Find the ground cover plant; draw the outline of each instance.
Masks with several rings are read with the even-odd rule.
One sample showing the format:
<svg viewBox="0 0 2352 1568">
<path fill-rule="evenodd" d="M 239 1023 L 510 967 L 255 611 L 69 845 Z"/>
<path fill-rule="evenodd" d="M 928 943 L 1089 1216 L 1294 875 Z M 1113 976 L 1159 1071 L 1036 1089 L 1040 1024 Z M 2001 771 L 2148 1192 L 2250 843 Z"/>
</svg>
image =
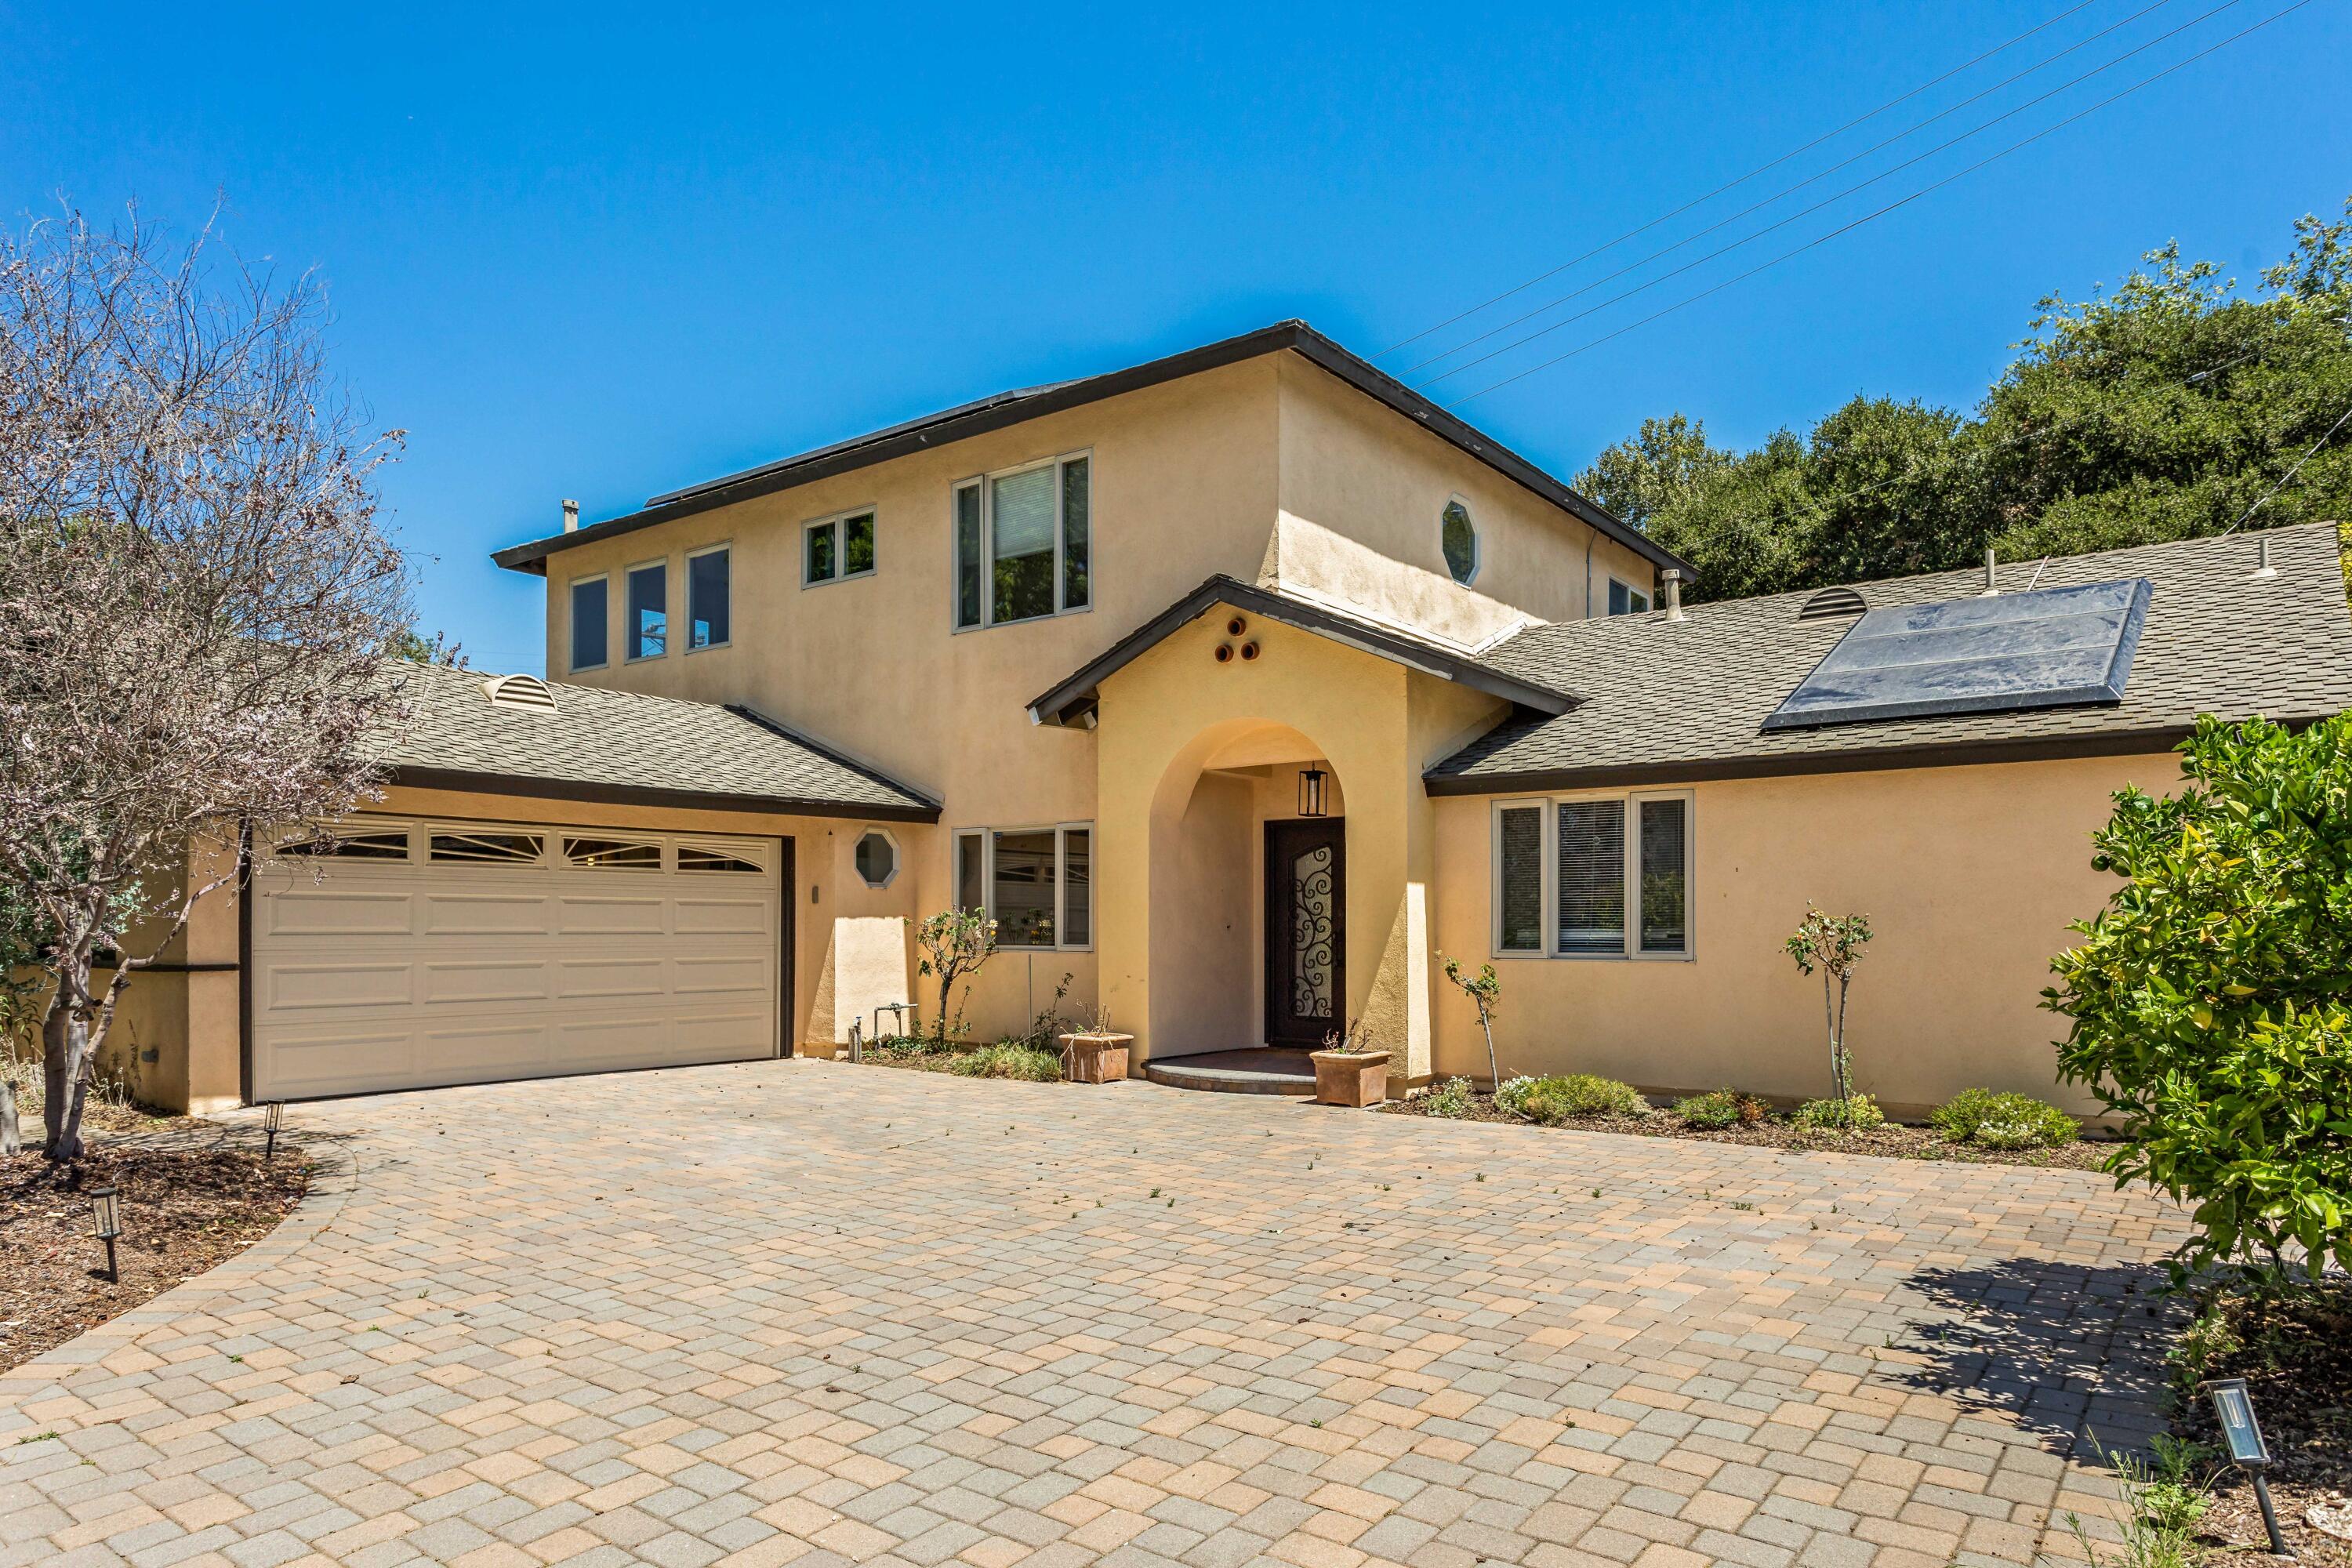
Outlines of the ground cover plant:
<svg viewBox="0 0 2352 1568">
<path fill-rule="evenodd" d="M 1008 1079 L 1030 1081 L 1058 1081 L 1064 1077 L 1062 1058 L 1058 1051 L 1041 1048 L 1020 1041 L 1008 1040 L 950 1056 L 945 1064 L 948 1072 L 966 1077 Z"/>
<path fill-rule="evenodd" d="M 2081 1124 L 2053 1105 L 2023 1094 L 1971 1088 L 1950 1099 L 1930 1114 L 1930 1123 L 1949 1141 L 1994 1149 L 2054 1148 L 2077 1139 Z"/>
</svg>

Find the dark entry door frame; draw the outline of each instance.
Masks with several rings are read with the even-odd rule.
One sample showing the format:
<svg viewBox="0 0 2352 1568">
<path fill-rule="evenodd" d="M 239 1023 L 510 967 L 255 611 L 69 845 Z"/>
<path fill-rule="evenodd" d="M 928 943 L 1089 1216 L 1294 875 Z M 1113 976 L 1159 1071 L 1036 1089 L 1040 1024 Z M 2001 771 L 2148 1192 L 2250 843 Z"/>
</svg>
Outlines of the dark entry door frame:
<svg viewBox="0 0 2352 1568">
<path fill-rule="evenodd" d="M 1265 843 L 1265 1036 L 1268 1045 L 1318 1047 L 1328 1032 L 1345 1027 L 1346 877 L 1344 818 L 1268 820 Z"/>
</svg>

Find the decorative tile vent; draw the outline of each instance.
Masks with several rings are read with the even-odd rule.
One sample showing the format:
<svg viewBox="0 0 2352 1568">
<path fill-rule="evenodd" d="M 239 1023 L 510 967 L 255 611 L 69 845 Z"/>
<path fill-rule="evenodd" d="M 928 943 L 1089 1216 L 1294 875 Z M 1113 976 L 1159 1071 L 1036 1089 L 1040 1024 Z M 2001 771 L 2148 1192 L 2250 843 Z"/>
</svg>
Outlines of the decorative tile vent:
<svg viewBox="0 0 2352 1568">
<path fill-rule="evenodd" d="M 486 679 L 482 687 L 493 707 L 554 713 L 558 706 L 550 687 L 538 678 L 525 674 L 511 674 Z"/>
</svg>

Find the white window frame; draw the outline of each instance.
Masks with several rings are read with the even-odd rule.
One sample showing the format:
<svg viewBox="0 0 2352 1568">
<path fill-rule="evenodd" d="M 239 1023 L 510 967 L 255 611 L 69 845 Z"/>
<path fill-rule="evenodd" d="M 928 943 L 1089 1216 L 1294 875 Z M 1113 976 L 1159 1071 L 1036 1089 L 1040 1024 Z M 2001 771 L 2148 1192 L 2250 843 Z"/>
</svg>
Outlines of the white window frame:
<svg viewBox="0 0 2352 1568">
<path fill-rule="evenodd" d="M 1438 518 L 1439 558 L 1450 580 L 1465 588 L 1475 585 L 1483 569 L 1483 533 L 1476 521 L 1475 512 L 1468 500 L 1454 492 L 1441 506 Z M 1458 505 L 1462 510 L 1471 530 L 1471 567 L 1466 576 L 1456 578 L 1452 575 L 1452 564 L 1445 557 L 1444 532 L 1446 510 Z"/>
<path fill-rule="evenodd" d="M 682 597 L 685 603 L 685 613 L 682 619 L 686 635 L 685 654 L 730 647 L 733 618 L 732 595 L 731 539 L 697 548 L 686 552 L 681 575 Z M 730 554 L 727 594 L 729 638 L 698 646 L 693 643 L 694 609 L 692 564 L 696 559 L 713 554 Z"/>
<path fill-rule="evenodd" d="M 604 669 L 611 665 L 612 639 L 612 574 L 607 572 L 584 574 L 570 579 L 566 585 L 567 670 L 573 673 Z M 572 661 L 577 652 L 577 588 L 595 581 L 605 584 L 604 660 L 593 664 L 582 664 Z"/>
<path fill-rule="evenodd" d="M 850 507 L 827 516 L 810 520 L 803 523 L 800 559 L 802 574 L 801 586 L 804 589 L 826 586 L 877 575 L 879 559 L 878 506 L 866 505 Z M 849 519 L 866 515 L 875 521 L 875 565 L 855 572 L 845 570 L 845 547 L 839 527 Z M 824 527 L 835 529 L 835 558 L 838 570 L 830 577 L 816 580 L 809 575 L 809 535 Z"/>
<path fill-rule="evenodd" d="M 950 594 L 951 632 L 958 634 L 984 630 L 994 626 L 1033 624 L 1071 615 L 1090 613 L 1097 596 L 1098 474 L 1091 447 L 1065 452 L 956 480 L 949 486 Z M 1055 469 L 1053 581 L 1055 607 L 1050 613 L 999 622 L 993 616 L 993 497 L 995 481 L 1046 467 Z M 1076 606 L 1066 605 L 1065 486 L 1059 482 L 1060 467 L 1082 459 L 1088 467 L 1087 604 Z M 980 498 L 981 619 L 968 626 L 958 622 L 958 606 L 962 564 L 957 525 L 957 499 L 965 489 L 977 487 Z"/>
<path fill-rule="evenodd" d="M 905 852 L 903 847 L 891 831 L 879 826 L 868 826 L 861 831 L 852 846 L 852 872 L 863 886 L 870 890 L 886 889 L 896 881 L 905 868 Z M 890 871 L 878 882 L 869 880 L 856 864 L 856 849 L 869 837 L 878 837 L 889 845 L 892 856 Z"/>
<path fill-rule="evenodd" d="M 620 574 L 623 589 L 621 610 L 625 636 L 624 664 L 648 662 L 671 656 L 676 645 L 676 618 L 670 610 L 668 590 L 670 583 L 667 569 L 670 563 L 667 556 L 638 562 L 624 568 Z M 637 651 L 640 644 L 639 629 L 636 623 L 630 582 L 635 574 L 657 567 L 663 569 L 663 651 L 658 654 L 643 654 Z"/>
<path fill-rule="evenodd" d="M 1088 940 L 1082 943 L 1061 940 L 1067 930 L 1068 874 L 1066 839 L 1071 831 L 1082 831 L 1089 837 L 1089 890 L 1100 888 L 1096 871 L 1100 863 L 1099 836 L 1092 820 L 960 827 L 948 837 L 950 900 L 958 891 L 955 886 L 963 839 L 977 838 L 981 845 L 982 914 L 992 921 L 998 918 L 994 899 L 996 878 L 995 837 L 1000 834 L 1052 832 L 1055 836 L 1055 882 L 1054 910 L 1056 942 L 1050 947 L 1003 943 L 998 951 L 1011 952 L 1092 952 L 1101 910 L 1098 892 L 1090 896 Z"/>
<path fill-rule="evenodd" d="M 1655 597 L 1653 592 L 1612 575 L 1607 579 L 1611 586 L 1623 588 L 1628 597 L 1628 609 L 1625 614 L 1644 614 L 1655 607 Z M 1639 608 L 1633 607 L 1633 601 L 1637 597 L 1642 601 Z"/>
<path fill-rule="evenodd" d="M 1496 960 L 1528 961 L 1690 963 L 1696 959 L 1696 794 L 1689 789 L 1578 791 L 1543 796 L 1516 796 L 1494 800 L 1490 811 L 1490 955 Z M 1623 951 L 1614 953 L 1562 952 L 1558 946 L 1559 805 L 1574 802 L 1613 799 L 1624 802 L 1625 931 Z M 1684 803 L 1685 942 L 1681 952 L 1645 952 L 1641 949 L 1640 805 L 1644 801 L 1675 799 Z M 1503 945 L 1502 812 L 1514 807 L 1539 810 L 1540 946 L 1535 950 L 1507 949 Z"/>
</svg>

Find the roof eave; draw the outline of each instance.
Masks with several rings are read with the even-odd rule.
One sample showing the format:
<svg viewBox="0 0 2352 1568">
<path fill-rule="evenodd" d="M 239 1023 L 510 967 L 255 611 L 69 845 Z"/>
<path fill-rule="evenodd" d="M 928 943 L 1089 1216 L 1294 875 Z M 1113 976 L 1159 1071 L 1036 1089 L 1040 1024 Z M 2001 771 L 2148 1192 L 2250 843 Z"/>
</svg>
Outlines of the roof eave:
<svg viewBox="0 0 2352 1568">
<path fill-rule="evenodd" d="M 1661 567 L 1678 569 L 1695 582 L 1695 568 L 1513 451 L 1306 324 L 1291 320 L 1129 368 L 1057 384 L 1032 396 L 984 401 L 966 415 L 934 425 L 919 422 L 870 441 L 855 440 L 822 449 L 803 460 L 788 459 L 671 495 L 676 499 L 579 529 L 496 551 L 490 558 L 499 567 L 545 575 L 547 558 L 562 552 L 964 439 L 1066 409 L 1288 348 Z"/>
<path fill-rule="evenodd" d="M 1110 648 L 1025 705 L 1033 724 L 1059 724 L 1095 701 L 1099 683 L 1217 605 L 1230 605 L 1494 696 L 1520 707 L 1554 716 L 1571 710 L 1581 700 L 1575 694 L 1536 686 L 1439 648 L 1226 576 L 1214 576 L 1114 644 Z"/>
<path fill-rule="evenodd" d="M 383 770 L 385 784 L 404 787 L 456 790 L 594 804 L 911 823 L 937 823 L 941 808 L 931 805 L 869 803 L 749 793 L 698 791 L 410 764 L 393 764 Z"/>
</svg>

